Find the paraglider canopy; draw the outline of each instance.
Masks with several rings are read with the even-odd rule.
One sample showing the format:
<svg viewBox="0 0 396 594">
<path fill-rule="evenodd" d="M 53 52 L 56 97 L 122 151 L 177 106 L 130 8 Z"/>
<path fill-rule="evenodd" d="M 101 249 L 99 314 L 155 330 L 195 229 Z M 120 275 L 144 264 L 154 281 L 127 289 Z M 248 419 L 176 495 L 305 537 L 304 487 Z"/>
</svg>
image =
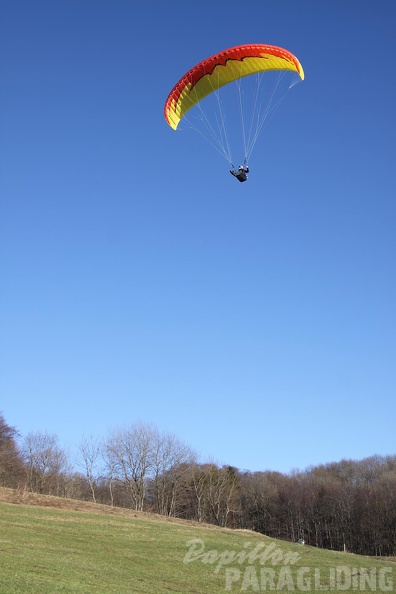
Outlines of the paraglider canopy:
<svg viewBox="0 0 396 594">
<path fill-rule="evenodd" d="M 220 52 L 202 61 L 192 68 L 179 80 L 170 93 L 165 103 L 164 114 L 167 122 L 175 131 L 180 121 L 190 109 L 204 98 L 221 87 L 240 78 L 256 73 L 274 70 L 288 70 L 296 72 L 304 80 L 304 71 L 298 59 L 287 50 L 276 46 L 259 44 L 252 45 L 241 45 Z"/>
</svg>

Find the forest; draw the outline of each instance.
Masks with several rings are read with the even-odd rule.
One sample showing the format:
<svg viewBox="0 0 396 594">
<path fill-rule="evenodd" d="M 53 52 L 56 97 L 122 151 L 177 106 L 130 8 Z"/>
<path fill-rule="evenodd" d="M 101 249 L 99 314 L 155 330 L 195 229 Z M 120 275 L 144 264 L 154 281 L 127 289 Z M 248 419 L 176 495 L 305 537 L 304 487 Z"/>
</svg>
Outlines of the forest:
<svg viewBox="0 0 396 594">
<path fill-rule="evenodd" d="M 229 465 L 220 465 L 212 461 L 202 462 L 191 448 L 171 433 L 163 432 L 151 424 L 136 423 L 127 428 L 115 429 L 104 438 L 82 437 L 76 455 L 71 456 L 60 444 L 57 435 L 44 432 L 31 432 L 22 437 L 0 412 L 0 486 L 61 497 L 77 499 L 218 525 L 224 527 L 253 530 L 272 537 L 332 550 L 375 556 L 391 556 L 396 554 L 396 455 L 370 457 L 359 461 L 342 460 L 284 474 L 272 470 L 255 471 L 241 470 Z"/>
</svg>

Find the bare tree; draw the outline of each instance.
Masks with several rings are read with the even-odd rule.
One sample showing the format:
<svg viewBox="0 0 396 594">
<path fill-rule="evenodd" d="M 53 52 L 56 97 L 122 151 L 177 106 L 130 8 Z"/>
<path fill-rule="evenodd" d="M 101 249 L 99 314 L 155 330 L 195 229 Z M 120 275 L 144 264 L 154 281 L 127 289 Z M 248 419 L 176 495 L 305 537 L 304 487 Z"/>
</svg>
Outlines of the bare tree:
<svg viewBox="0 0 396 594">
<path fill-rule="evenodd" d="M 148 473 L 152 470 L 153 456 L 153 445 L 157 435 L 157 430 L 151 425 L 137 423 L 129 429 L 122 429 L 113 432 L 107 440 L 105 446 L 107 457 L 111 462 L 115 477 L 125 485 L 134 509 L 139 511 L 143 510 L 146 492 Z"/>
<path fill-rule="evenodd" d="M 231 514 L 237 515 L 240 511 L 239 506 L 239 494 L 240 478 L 237 469 L 231 466 L 225 466 L 219 468 L 213 464 L 206 466 L 207 481 L 206 490 L 206 497 L 211 514 L 211 521 L 220 526 L 228 526 Z"/>
<path fill-rule="evenodd" d="M 16 487 L 23 480 L 24 474 L 23 460 L 18 447 L 16 439 L 18 435 L 17 430 L 7 424 L 2 414 L 0 412 L 0 485 L 8 487 Z"/>
<path fill-rule="evenodd" d="M 46 494 L 65 495 L 65 480 L 70 474 L 70 466 L 66 452 L 59 447 L 58 442 L 58 437 L 53 434 L 49 434 L 45 432 L 30 432 L 24 440 L 23 451 L 28 478 L 28 488 L 33 491 Z"/>
<path fill-rule="evenodd" d="M 84 475 L 90 489 L 93 501 L 96 503 L 95 488 L 96 488 L 98 473 L 98 464 L 101 458 L 101 453 L 102 449 L 101 444 L 98 439 L 92 437 L 83 437 L 80 443 L 79 450 L 81 457 L 81 462 L 79 462 L 79 466 L 83 469 Z"/>
<path fill-rule="evenodd" d="M 186 508 L 183 515 L 188 518 L 214 523 L 220 526 L 234 525 L 240 519 L 240 509 L 241 499 L 240 488 L 241 486 L 239 472 L 234 468 L 230 466 L 218 467 L 215 463 L 200 464 L 194 463 L 190 465 L 190 471 L 188 477 L 188 488 L 186 485 L 186 502 L 189 494 L 190 508 L 190 513 Z"/>
<path fill-rule="evenodd" d="M 114 506 L 114 485 L 117 480 L 116 475 L 116 469 L 118 465 L 117 459 L 111 448 L 109 448 L 109 444 L 107 441 L 102 447 L 102 454 L 104 465 L 104 472 L 105 476 L 103 477 L 105 480 L 109 489 L 110 501 L 111 506 Z"/>
<path fill-rule="evenodd" d="M 207 476 L 203 465 L 195 463 L 191 465 L 191 471 L 190 475 L 191 479 L 191 487 L 190 492 L 192 496 L 191 501 L 191 515 L 187 514 L 187 517 L 191 519 L 195 518 L 198 522 L 202 522 L 206 520 L 205 506 L 206 500 L 205 498 L 207 482 Z"/>
<path fill-rule="evenodd" d="M 155 502 L 155 508 L 158 513 L 170 516 L 176 515 L 178 494 L 189 466 L 196 459 L 196 454 L 185 444 L 174 435 L 170 433 L 155 433 L 152 451 L 152 475 L 151 488 L 152 496 Z"/>
</svg>

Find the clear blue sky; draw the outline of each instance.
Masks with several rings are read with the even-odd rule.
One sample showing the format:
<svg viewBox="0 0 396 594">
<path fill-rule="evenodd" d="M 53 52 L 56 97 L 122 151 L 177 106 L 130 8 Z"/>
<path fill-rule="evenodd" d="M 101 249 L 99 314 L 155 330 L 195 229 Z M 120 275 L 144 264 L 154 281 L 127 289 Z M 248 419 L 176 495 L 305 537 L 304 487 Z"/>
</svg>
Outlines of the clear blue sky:
<svg viewBox="0 0 396 594">
<path fill-rule="evenodd" d="M 56 432 L 62 445 L 72 449 L 84 435 L 106 437 L 107 431 L 141 420 L 173 433 L 197 450 L 201 458 L 252 470 L 289 470 L 342 459 L 395 454 L 396 382 L 396 234 L 396 124 L 394 72 L 396 5 L 393 0 L 226 1 L 42 0 L 2 2 L 0 20 L 0 153 L 0 407 L 7 422 L 22 431 Z M 249 182 L 240 184 L 229 175 L 227 162 L 198 136 L 173 132 L 162 117 L 165 98 L 180 76 L 197 62 L 225 48 L 244 43 L 267 43 L 285 47 L 299 57 L 306 75 L 263 132 L 250 161 Z"/>
</svg>

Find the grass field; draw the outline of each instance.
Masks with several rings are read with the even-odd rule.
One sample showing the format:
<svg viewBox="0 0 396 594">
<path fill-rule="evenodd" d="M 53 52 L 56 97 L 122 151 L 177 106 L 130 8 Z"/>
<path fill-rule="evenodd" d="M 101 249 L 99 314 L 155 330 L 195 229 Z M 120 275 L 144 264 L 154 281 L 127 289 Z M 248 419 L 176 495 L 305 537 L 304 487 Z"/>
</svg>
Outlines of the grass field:
<svg viewBox="0 0 396 594">
<path fill-rule="evenodd" d="M 20 497 L 10 489 L 0 489 L 0 547 L 0 594 L 21 594 L 26 593 L 49 594 L 59 593 L 82 594 L 138 594 L 207 593 L 277 591 L 311 592 L 336 591 L 396 592 L 396 560 L 364 557 L 338 552 L 333 552 L 276 540 L 248 531 L 236 531 L 163 518 L 158 516 L 56 498 L 33 496 Z"/>
</svg>

